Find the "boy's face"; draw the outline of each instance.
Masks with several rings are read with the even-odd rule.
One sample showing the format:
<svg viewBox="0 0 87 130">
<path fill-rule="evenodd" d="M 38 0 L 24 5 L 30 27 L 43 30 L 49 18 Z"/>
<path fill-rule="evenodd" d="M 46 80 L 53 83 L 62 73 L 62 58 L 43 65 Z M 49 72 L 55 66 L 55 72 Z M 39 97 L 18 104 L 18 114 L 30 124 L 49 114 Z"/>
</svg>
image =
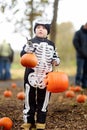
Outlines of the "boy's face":
<svg viewBox="0 0 87 130">
<path fill-rule="evenodd" d="M 85 29 L 87 29 L 87 22 L 84 26 Z"/>
<path fill-rule="evenodd" d="M 46 27 L 42 25 L 38 25 L 36 28 L 35 32 L 37 37 L 44 38 L 48 37 L 47 36 L 47 32 L 48 33 L 46 28 L 44 28 Z"/>
</svg>

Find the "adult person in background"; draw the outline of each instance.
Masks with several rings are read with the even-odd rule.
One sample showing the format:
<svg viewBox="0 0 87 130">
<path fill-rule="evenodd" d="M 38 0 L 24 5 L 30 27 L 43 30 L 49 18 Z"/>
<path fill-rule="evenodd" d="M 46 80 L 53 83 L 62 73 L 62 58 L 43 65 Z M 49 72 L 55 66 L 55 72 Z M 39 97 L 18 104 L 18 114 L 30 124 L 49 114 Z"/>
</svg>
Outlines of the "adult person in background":
<svg viewBox="0 0 87 130">
<path fill-rule="evenodd" d="M 76 52 L 76 56 L 77 70 L 75 80 L 75 84 L 78 85 L 82 86 L 82 88 L 87 88 L 87 23 L 85 23 L 85 24 L 81 26 L 81 28 L 77 31 L 75 33 L 73 40 L 73 44 L 75 48 Z"/>
<path fill-rule="evenodd" d="M 11 79 L 11 72 L 10 74 L 11 63 L 13 62 L 14 52 L 12 48 L 11 49 L 11 45 L 4 40 L 3 41 L 0 45 L 0 80 L 7 80 Z"/>
</svg>

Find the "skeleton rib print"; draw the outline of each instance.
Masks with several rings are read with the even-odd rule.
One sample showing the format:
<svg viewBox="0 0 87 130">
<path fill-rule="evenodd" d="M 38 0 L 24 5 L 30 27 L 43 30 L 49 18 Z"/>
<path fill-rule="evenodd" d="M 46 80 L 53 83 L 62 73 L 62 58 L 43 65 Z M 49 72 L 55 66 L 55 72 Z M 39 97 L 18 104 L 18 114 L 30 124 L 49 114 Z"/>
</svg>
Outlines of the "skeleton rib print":
<svg viewBox="0 0 87 130">
<path fill-rule="evenodd" d="M 52 67 L 51 63 L 53 56 L 54 49 L 53 46 L 49 45 L 47 44 L 49 43 L 43 42 L 39 43 L 41 44 L 34 43 L 33 46 L 34 47 L 36 48 L 35 53 L 38 59 L 38 64 L 34 69 L 33 67 L 34 71 L 35 72 L 30 73 L 28 77 L 29 83 L 34 87 L 38 87 L 42 89 L 46 87 L 45 86 L 43 79 L 44 81 L 44 78 L 48 72 L 52 71 Z"/>
</svg>

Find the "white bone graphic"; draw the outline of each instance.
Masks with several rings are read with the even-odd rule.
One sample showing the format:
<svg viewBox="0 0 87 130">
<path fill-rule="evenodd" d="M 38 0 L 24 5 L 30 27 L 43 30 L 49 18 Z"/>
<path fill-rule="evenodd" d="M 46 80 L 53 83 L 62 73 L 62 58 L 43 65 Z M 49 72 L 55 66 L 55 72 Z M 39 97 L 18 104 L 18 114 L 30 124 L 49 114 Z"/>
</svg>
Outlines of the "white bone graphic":
<svg viewBox="0 0 87 130">
<path fill-rule="evenodd" d="M 43 80 L 47 73 L 51 71 L 52 71 L 52 67 L 51 63 L 53 56 L 54 50 L 52 46 L 45 42 L 41 42 L 39 45 L 36 43 L 33 45 L 37 48 L 36 49 L 35 53 L 38 59 L 38 65 L 34 68 L 34 72 L 30 73 L 28 76 L 28 80 L 31 86 L 32 85 L 34 87 L 38 87 L 42 89 L 46 87 L 44 81 Z"/>
</svg>

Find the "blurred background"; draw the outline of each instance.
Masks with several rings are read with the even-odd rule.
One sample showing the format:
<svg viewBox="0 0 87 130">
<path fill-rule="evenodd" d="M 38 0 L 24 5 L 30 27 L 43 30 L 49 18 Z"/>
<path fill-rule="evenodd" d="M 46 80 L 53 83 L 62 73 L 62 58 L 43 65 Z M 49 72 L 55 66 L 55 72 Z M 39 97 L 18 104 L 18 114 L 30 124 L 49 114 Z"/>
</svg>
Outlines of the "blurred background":
<svg viewBox="0 0 87 130">
<path fill-rule="evenodd" d="M 76 71 L 76 64 L 75 51 L 72 42 L 73 36 L 76 30 L 80 28 L 86 21 L 87 20 L 85 15 L 86 9 L 87 11 L 86 4 L 86 0 L 76 0 L 29 0 L 0 0 L 0 43 L 4 40 L 5 40 L 10 43 L 15 53 L 14 57 L 14 61 L 11 66 L 12 79 L 16 79 L 18 78 L 22 79 L 23 77 L 24 72 L 24 68 L 20 63 L 20 52 L 23 46 L 26 42 L 26 37 L 28 38 L 32 38 L 34 34 L 33 31 L 34 21 L 39 18 L 42 17 L 48 20 L 52 23 L 51 32 L 50 36 L 49 34 L 49 39 L 51 39 L 55 44 L 58 50 L 59 55 L 61 60 L 61 62 L 58 68 L 54 68 L 57 69 L 59 71 L 64 71 L 69 75 L 75 75 Z M 83 6 L 83 10 L 82 8 Z"/>
</svg>

